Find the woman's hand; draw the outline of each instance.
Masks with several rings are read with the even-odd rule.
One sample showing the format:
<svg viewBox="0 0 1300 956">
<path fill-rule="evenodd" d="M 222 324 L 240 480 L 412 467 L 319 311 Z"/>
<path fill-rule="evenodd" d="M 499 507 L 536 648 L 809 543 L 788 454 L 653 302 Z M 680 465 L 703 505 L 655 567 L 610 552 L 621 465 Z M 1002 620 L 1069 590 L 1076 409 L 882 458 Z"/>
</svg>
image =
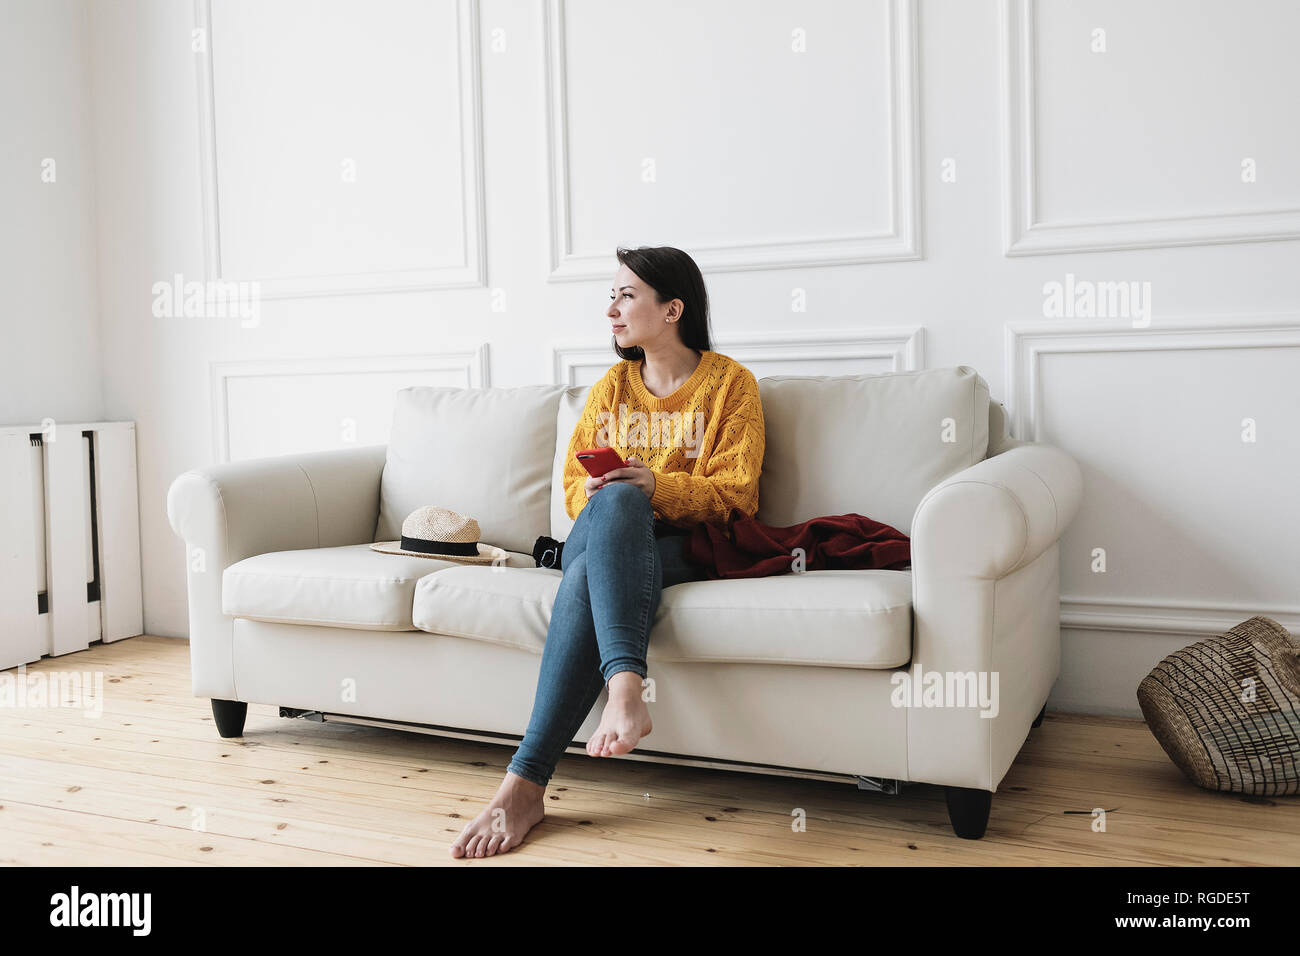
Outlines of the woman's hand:
<svg viewBox="0 0 1300 956">
<path fill-rule="evenodd" d="M 611 480 L 615 480 L 634 485 L 642 490 L 649 499 L 653 496 L 656 485 L 655 472 L 634 456 L 629 456 L 627 460 L 628 466 L 612 469 L 600 478 L 594 479 L 588 478 L 588 497 Z"/>
<path fill-rule="evenodd" d="M 587 476 L 584 485 L 586 496 L 589 500 L 594 493 L 604 486 L 605 482 L 604 477 L 597 477 Z"/>
</svg>

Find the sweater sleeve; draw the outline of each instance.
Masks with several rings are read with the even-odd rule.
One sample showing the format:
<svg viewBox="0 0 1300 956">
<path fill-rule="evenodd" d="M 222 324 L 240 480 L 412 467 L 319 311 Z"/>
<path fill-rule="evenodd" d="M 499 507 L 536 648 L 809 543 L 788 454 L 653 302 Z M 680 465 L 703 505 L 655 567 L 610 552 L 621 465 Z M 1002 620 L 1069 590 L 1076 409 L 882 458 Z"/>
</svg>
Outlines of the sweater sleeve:
<svg viewBox="0 0 1300 956">
<path fill-rule="evenodd" d="M 571 519 L 576 519 L 588 500 L 584 490 L 588 473 L 575 456 L 578 450 L 610 445 L 608 438 L 608 425 L 603 428 L 599 416 L 602 411 L 608 411 L 608 404 L 613 388 L 611 374 L 607 375 L 590 387 L 584 411 L 575 428 L 570 440 L 564 465 L 563 478 L 566 511 Z"/>
<path fill-rule="evenodd" d="M 755 516 L 758 509 L 759 480 L 765 452 L 765 423 L 756 379 L 747 369 L 737 383 L 739 387 L 736 401 L 727 403 L 728 410 L 713 451 L 704 467 L 702 475 L 691 475 L 684 472 L 655 473 L 656 483 L 651 503 L 667 520 L 681 524 L 709 523 L 725 527 L 732 509 L 737 508 L 747 517 Z"/>
</svg>

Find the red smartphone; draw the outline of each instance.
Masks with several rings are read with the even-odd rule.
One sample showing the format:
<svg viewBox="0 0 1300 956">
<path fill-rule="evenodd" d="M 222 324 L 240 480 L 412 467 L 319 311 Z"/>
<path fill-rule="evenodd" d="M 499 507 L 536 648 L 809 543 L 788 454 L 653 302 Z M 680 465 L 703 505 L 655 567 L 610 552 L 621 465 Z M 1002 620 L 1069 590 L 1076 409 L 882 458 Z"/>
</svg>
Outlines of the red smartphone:
<svg viewBox="0 0 1300 956">
<path fill-rule="evenodd" d="M 613 448 L 607 447 L 580 450 L 576 452 L 576 457 L 583 465 L 592 477 L 600 477 L 609 471 L 626 466 L 627 462 L 622 459 Z"/>
</svg>

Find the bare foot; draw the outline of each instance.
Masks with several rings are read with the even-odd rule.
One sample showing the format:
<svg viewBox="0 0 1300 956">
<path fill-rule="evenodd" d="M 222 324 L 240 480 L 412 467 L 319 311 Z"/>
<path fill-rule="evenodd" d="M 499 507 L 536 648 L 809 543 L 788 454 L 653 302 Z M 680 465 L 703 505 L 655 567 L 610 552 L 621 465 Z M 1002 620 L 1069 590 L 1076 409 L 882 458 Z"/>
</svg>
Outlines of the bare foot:
<svg viewBox="0 0 1300 956">
<path fill-rule="evenodd" d="M 545 788 L 508 771 L 498 790 L 485 809 L 466 826 L 450 848 L 452 857 L 484 857 L 503 853 L 519 845 L 529 830 L 543 819 Z"/>
<path fill-rule="evenodd" d="M 640 740 L 651 732 L 652 724 L 648 707 L 642 697 L 642 678 L 634 672 L 624 671 L 613 676 L 608 683 L 609 698 L 603 712 L 599 727 L 586 744 L 586 750 L 590 756 L 604 757 L 627 753 L 634 749 Z"/>
</svg>

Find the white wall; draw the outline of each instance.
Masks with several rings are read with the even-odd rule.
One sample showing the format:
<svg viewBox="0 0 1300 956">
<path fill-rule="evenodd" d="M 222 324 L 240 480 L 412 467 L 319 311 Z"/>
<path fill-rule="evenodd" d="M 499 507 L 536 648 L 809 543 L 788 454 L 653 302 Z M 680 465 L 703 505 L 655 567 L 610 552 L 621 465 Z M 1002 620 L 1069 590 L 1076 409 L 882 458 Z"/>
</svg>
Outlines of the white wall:
<svg viewBox="0 0 1300 956">
<path fill-rule="evenodd" d="M 1136 681 L 1165 653 L 1258 610 L 1300 629 L 1297 467 L 1300 133 L 1291 120 L 1300 70 L 1283 46 L 1300 26 L 1300 11 L 1281 0 L 1239 6 L 1205 0 L 1052 4 L 958 0 L 644 4 L 590 0 L 327 3 L 214 0 L 206 52 L 192 53 L 193 10 L 170 0 L 119 0 L 92 8 L 106 415 L 138 421 L 146 627 L 152 634 L 186 633 L 182 546 L 166 526 L 165 492 L 176 474 L 224 455 L 384 439 L 387 404 L 374 396 L 399 380 L 512 386 L 555 380 L 584 349 L 608 347 L 605 310 L 616 245 L 674 244 L 696 255 L 709 280 L 716 348 L 783 335 L 801 340 L 887 328 L 913 335 L 926 366 L 974 365 L 1016 415 L 1020 433 L 1065 446 L 1085 467 L 1085 509 L 1062 543 L 1065 656 L 1053 708 L 1134 714 Z M 152 284 L 176 275 L 262 282 L 257 321 L 154 316 Z M 1044 285 L 1075 280 L 1149 283 L 1152 317 L 1046 317 Z M 1242 418 L 1257 421 L 1258 441 L 1241 441 Z M 1092 571 L 1095 548 L 1106 549 L 1107 571 Z"/>
<path fill-rule="evenodd" d="M 48 417 L 60 421 L 94 421 L 102 417 L 103 402 L 98 342 L 95 234 L 88 16 L 87 0 L 3 0 L 0 28 L 0 278 L 4 291 L 3 317 L 0 321 L 0 424 L 30 425 Z"/>
</svg>

